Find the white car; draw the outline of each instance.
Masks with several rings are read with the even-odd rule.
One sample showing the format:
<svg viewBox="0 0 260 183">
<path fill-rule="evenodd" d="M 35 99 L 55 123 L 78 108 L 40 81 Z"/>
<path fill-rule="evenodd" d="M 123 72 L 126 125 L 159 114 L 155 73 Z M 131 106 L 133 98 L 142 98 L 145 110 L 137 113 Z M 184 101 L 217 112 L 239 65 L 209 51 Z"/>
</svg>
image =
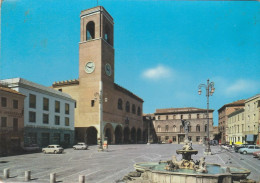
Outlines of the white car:
<svg viewBox="0 0 260 183">
<path fill-rule="evenodd" d="M 81 143 L 78 143 L 75 145 L 73 147 L 74 150 L 84 149 L 85 151 L 88 147 L 88 145 L 83 142 L 79 142 Z"/>
<path fill-rule="evenodd" d="M 42 152 L 46 154 L 47 153 L 52 153 L 56 154 L 59 153 L 63 153 L 64 149 L 59 145 L 49 145 L 48 147 L 44 148 L 42 148 Z"/>
</svg>

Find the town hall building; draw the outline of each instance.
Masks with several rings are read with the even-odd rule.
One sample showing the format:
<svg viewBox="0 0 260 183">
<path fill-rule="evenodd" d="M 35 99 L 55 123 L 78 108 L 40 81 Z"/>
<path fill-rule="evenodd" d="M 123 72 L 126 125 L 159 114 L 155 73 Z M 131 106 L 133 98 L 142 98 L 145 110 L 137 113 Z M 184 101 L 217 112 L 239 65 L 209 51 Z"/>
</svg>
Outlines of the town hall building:
<svg viewBox="0 0 260 183">
<path fill-rule="evenodd" d="M 101 6 L 95 7 L 82 11 L 80 15 L 80 32 L 79 55 L 79 78 L 77 79 L 64 81 L 54 82 L 52 86 L 55 89 L 68 94 L 74 99 L 76 100 L 75 117 L 75 141 L 84 141 L 90 144 L 96 144 L 98 138 L 108 137 L 108 143 L 116 144 L 125 143 L 136 143 L 142 140 L 143 126 L 142 116 L 143 104 L 143 100 L 132 92 L 120 86 L 114 82 L 115 71 L 114 54 L 114 24 L 113 19 L 109 13 Z"/>
</svg>

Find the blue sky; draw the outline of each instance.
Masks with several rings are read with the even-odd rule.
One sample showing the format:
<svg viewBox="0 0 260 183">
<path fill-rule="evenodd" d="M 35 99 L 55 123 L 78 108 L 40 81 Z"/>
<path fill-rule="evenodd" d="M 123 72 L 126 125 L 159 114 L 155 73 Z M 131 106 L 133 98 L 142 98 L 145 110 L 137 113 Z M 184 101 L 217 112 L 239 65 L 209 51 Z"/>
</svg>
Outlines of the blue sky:
<svg viewBox="0 0 260 183">
<path fill-rule="evenodd" d="M 115 77 L 115 82 L 133 92 L 145 101 L 143 108 L 144 113 L 153 113 L 158 108 L 183 107 L 193 107 L 206 108 L 205 89 L 200 97 L 197 92 L 199 83 L 206 83 L 208 78 L 215 83 L 215 92 L 210 99 L 210 108 L 214 109 L 214 125 L 218 123 L 217 110 L 225 104 L 241 99 L 246 99 L 260 92 L 260 3 L 241 1 L 237 2 L 229 1 L 170 1 L 126 0 L 122 1 L 110 0 L 103 1 L 99 0 L 99 5 L 104 6 L 114 19 Z M 4 0 L 1 12 L 1 48 L 0 79 L 16 77 L 21 77 L 43 85 L 50 86 L 54 81 L 58 81 L 78 78 L 78 49 L 80 25 L 80 11 L 96 6 L 97 1 L 91 0 L 44 0 L 40 1 L 26 0 Z"/>
</svg>

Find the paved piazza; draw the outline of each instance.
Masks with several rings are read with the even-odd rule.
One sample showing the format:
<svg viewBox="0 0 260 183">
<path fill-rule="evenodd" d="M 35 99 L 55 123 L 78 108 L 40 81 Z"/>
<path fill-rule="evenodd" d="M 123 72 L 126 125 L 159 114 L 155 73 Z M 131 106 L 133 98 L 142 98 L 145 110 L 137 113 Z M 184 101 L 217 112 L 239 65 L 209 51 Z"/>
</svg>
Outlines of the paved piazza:
<svg viewBox="0 0 260 183">
<path fill-rule="evenodd" d="M 74 182 L 78 182 L 78 175 L 86 175 L 86 183 L 109 183 L 116 182 L 129 172 L 134 170 L 133 164 L 137 162 L 152 161 L 157 162 L 160 160 L 169 160 L 174 153 L 176 156 L 176 150 L 181 148 L 183 145 L 161 144 L 153 144 L 149 145 L 144 144 L 140 145 L 111 145 L 108 152 L 97 152 L 97 146 L 90 146 L 89 150 L 81 150 L 65 149 L 65 154 L 48 154 L 38 153 L 15 156 L 5 157 L 0 158 L 0 182 L 24 182 L 24 171 L 31 170 L 32 178 L 32 182 L 49 182 L 49 173 L 56 173 L 57 175 L 56 181 L 69 183 Z M 206 157 L 206 161 L 212 163 L 218 163 L 224 165 L 246 168 L 251 170 L 251 174 L 249 178 L 259 181 L 260 179 L 260 160 L 254 159 L 252 155 L 244 155 L 224 150 L 217 146 L 213 146 L 212 151 L 214 155 Z M 199 150 L 199 154 L 192 157 L 195 160 L 199 159 L 203 154 L 204 145 L 193 145 L 193 148 Z M 10 174 L 11 178 L 7 180 L 3 180 L 3 168 L 10 168 Z M 177 155 L 177 159 L 181 159 L 181 155 Z"/>
</svg>

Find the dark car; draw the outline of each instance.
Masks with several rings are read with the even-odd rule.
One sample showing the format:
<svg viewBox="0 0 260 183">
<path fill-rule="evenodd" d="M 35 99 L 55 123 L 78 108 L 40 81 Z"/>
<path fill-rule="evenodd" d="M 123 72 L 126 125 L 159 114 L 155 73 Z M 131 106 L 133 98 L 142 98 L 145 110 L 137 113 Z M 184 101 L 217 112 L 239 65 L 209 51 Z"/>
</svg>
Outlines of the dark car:
<svg viewBox="0 0 260 183">
<path fill-rule="evenodd" d="M 210 145 L 214 145 L 212 146 L 218 145 L 218 141 L 216 140 L 210 140 Z"/>
<path fill-rule="evenodd" d="M 235 146 L 234 149 L 236 153 L 237 151 L 238 153 L 239 149 L 247 147 L 249 144 L 243 144 L 240 146 Z"/>
</svg>

